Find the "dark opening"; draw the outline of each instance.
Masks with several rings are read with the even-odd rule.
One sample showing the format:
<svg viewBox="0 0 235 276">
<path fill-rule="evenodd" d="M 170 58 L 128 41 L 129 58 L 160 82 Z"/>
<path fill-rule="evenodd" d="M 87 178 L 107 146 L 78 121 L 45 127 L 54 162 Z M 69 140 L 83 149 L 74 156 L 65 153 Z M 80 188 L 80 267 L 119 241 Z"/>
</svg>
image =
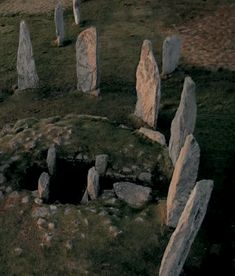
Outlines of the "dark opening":
<svg viewBox="0 0 235 276">
<path fill-rule="evenodd" d="M 84 162 L 76 161 L 70 161 L 63 159 L 57 159 L 57 168 L 56 175 L 51 178 L 50 187 L 50 197 L 49 202 L 53 202 L 57 201 L 63 204 L 67 203 L 74 204 L 79 204 L 86 189 L 87 183 L 87 174 L 92 165 Z"/>
</svg>

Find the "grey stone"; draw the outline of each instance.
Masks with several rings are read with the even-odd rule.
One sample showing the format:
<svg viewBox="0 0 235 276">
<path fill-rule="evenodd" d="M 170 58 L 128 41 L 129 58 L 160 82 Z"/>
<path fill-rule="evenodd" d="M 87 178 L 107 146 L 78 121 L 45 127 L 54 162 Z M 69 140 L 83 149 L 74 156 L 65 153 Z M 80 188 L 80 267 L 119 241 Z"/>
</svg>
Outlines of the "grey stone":
<svg viewBox="0 0 235 276">
<path fill-rule="evenodd" d="M 86 205 L 87 204 L 89 200 L 88 197 L 88 193 L 87 189 L 86 189 L 80 203 L 84 205 Z"/>
<path fill-rule="evenodd" d="M 80 33 L 77 39 L 76 45 L 77 77 L 77 91 L 87 92 L 91 93 L 93 91 L 97 90 L 99 86 L 99 79 L 98 56 L 98 41 L 97 32 L 95 27 L 91 27 Z"/>
<path fill-rule="evenodd" d="M 169 36 L 164 40 L 163 44 L 162 55 L 162 75 L 166 75 L 172 73 L 177 67 L 179 62 L 180 56 L 181 45 L 181 41 L 180 37 L 176 35 L 171 35 L 173 36 Z"/>
<path fill-rule="evenodd" d="M 139 208 L 144 206 L 151 198 L 151 193 L 152 189 L 151 188 L 138 185 L 128 182 L 118 182 L 113 184 L 114 190 L 118 198 L 124 201 L 132 207 L 135 208 Z"/>
<path fill-rule="evenodd" d="M 23 252 L 23 249 L 19 247 L 17 248 L 15 248 L 14 251 L 17 256 L 21 256 Z"/>
<path fill-rule="evenodd" d="M 159 109 L 161 93 L 160 86 L 160 77 L 158 67 L 153 54 L 152 49 L 152 43 L 148 40 L 144 40 L 141 51 L 141 55 L 139 63 L 137 68 L 136 75 L 136 81 L 137 101 L 134 114 L 145 122 L 150 126 L 155 128 L 157 124 L 157 121 Z"/>
<path fill-rule="evenodd" d="M 80 21 L 80 0 L 73 0 L 73 12 L 74 16 L 75 24 L 79 25 Z"/>
<path fill-rule="evenodd" d="M 62 46 L 64 45 L 65 35 L 64 26 L 63 9 L 62 5 L 60 1 L 59 0 L 55 8 L 54 18 L 55 22 L 56 32 L 57 39 L 56 42 L 58 46 Z"/>
<path fill-rule="evenodd" d="M 52 214 L 55 214 L 56 213 L 58 209 L 57 206 L 53 205 L 50 205 L 49 207 Z"/>
<path fill-rule="evenodd" d="M 27 204 L 29 202 L 29 198 L 30 197 L 27 196 L 23 197 L 21 202 L 24 204 Z"/>
<path fill-rule="evenodd" d="M 41 218 L 39 217 L 43 218 L 48 217 L 50 214 L 49 210 L 47 209 L 49 208 L 43 207 L 37 207 L 33 209 L 32 213 L 32 217 L 35 218 Z"/>
<path fill-rule="evenodd" d="M 12 191 L 12 187 L 11 186 L 7 186 L 6 189 L 6 193 L 11 193 Z"/>
<path fill-rule="evenodd" d="M 91 200 L 93 200 L 97 198 L 99 193 L 100 188 L 99 181 L 99 175 L 95 168 L 96 167 L 92 167 L 88 172 L 87 183 L 87 190 L 89 197 L 90 195 Z"/>
<path fill-rule="evenodd" d="M 44 172 L 40 175 L 38 182 L 38 188 L 39 198 L 44 199 L 42 200 L 47 200 L 49 199 L 50 183 L 50 177 L 48 173 Z"/>
<path fill-rule="evenodd" d="M 53 145 L 48 149 L 47 158 L 47 164 L 48 170 L 50 175 L 55 175 L 56 171 L 56 150 L 55 145 Z"/>
<path fill-rule="evenodd" d="M 180 153 L 178 160 L 177 160 L 173 174 L 169 188 L 167 200 L 167 225 L 172 227 L 176 227 L 181 214 L 186 204 L 190 194 L 194 187 L 196 182 L 199 165 L 200 157 L 200 149 L 198 144 L 192 134 L 191 134 L 186 137 L 185 143 Z"/>
<path fill-rule="evenodd" d="M 178 158 L 180 151 L 184 144 L 187 135 L 192 134 L 194 130 L 196 121 L 197 107 L 196 103 L 195 88 L 195 84 L 190 77 L 185 77 L 184 85 L 181 97 L 181 101 L 171 125 L 171 135 L 169 145 L 169 154 L 174 166 Z"/>
<path fill-rule="evenodd" d="M 39 79 L 37 73 L 34 59 L 33 54 L 32 46 L 31 42 L 30 35 L 27 25 L 25 21 L 21 21 L 20 26 L 19 43 L 17 57 L 17 62 L 18 84 L 18 89 L 21 90 L 33 88 L 37 88 L 39 84 Z"/>
<path fill-rule="evenodd" d="M 97 172 L 98 172 L 100 176 L 104 176 L 106 172 L 108 164 L 108 155 L 106 154 L 101 154 L 96 156 L 95 164 L 95 168 Z"/>
<path fill-rule="evenodd" d="M 200 228 L 202 222 L 206 213 L 208 204 L 211 194 L 213 187 L 213 180 L 202 180 L 197 183 L 193 190 L 181 216 L 177 227 L 171 237 L 164 254 L 162 260 L 160 269 L 159 276 L 176 276 L 180 275 L 182 269 L 189 252 L 192 244 Z"/>
<path fill-rule="evenodd" d="M 149 183 L 149 185 L 152 181 L 152 174 L 147 172 L 143 172 L 139 174 L 138 179 L 143 182 L 145 183 Z"/>
<path fill-rule="evenodd" d="M 142 127 L 137 131 L 142 134 L 151 140 L 158 143 L 163 146 L 167 145 L 166 144 L 165 136 L 161 133 L 157 131 L 152 130 L 147 128 Z"/>
</svg>

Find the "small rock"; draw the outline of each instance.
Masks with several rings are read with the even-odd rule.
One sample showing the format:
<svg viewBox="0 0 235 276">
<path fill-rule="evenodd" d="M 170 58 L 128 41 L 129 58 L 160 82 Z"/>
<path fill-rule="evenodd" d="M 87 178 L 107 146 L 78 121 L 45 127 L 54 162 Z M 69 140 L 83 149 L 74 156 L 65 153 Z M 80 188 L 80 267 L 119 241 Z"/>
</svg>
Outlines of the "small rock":
<svg viewBox="0 0 235 276">
<path fill-rule="evenodd" d="M 55 214 L 56 213 L 58 208 L 56 208 L 58 207 L 54 205 L 50 205 L 49 207 L 52 214 Z"/>
<path fill-rule="evenodd" d="M 138 179 L 142 182 L 146 183 L 151 184 L 152 180 L 152 174 L 147 172 L 143 172 L 139 174 Z"/>
<path fill-rule="evenodd" d="M 21 256 L 23 252 L 23 249 L 19 247 L 17 248 L 15 248 L 14 251 L 17 256 Z"/>
<path fill-rule="evenodd" d="M 70 240 L 68 241 L 67 241 L 65 245 L 66 249 L 71 250 L 72 250 L 73 246 L 73 242 Z"/>
<path fill-rule="evenodd" d="M 132 172 L 132 170 L 131 169 L 127 167 L 123 167 L 122 170 L 123 173 L 126 174 L 131 174 Z"/>
<path fill-rule="evenodd" d="M 86 219 L 85 217 L 84 222 L 87 227 L 89 224 L 87 217 Z"/>
<path fill-rule="evenodd" d="M 71 212 L 71 208 L 67 207 L 64 212 L 64 215 L 69 215 Z"/>
<path fill-rule="evenodd" d="M 46 225 L 46 220 L 42 218 L 39 218 L 37 221 L 37 226 L 38 224 L 39 228 L 45 227 Z"/>
<path fill-rule="evenodd" d="M 21 202 L 24 204 L 27 204 L 29 202 L 29 198 L 30 197 L 27 196 L 23 197 Z"/>
<path fill-rule="evenodd" d="M 42 199 L 38 198 L 35 198 L 34 201 L 37 205 L 42 205 L 43 203 Z"/>
<path fill-rule="evenodd" d="M 11 193 L 12 191 L 12 187 L 11 186 L 7 186 L 6 191 L 6 193 Z"/>
<path fill-rule="evenodd" d="M 42 218 L 47 217 L 49 216 L 49 212 L 48 208 L 44 207 L 37 207 L 33 209 L 32 213 L 32 217 L 37 218 L 41 217 Z"/>
<path fill-rule="evenodd" d="M 140 217 L 138 217 L 134 220 L 139 223 L 143 223 L 144 221 L 144 219 Z"/>
<path fill-rule="evenodd" d="M 137 131 L 142 134 L 151 140 L 158 143 L 163 146 L 167 145 L 166 144 L 165 136 L 161 133 L 157 131 L 152 130 L 147 128 L 142 127 Z"/>
<path fill-rule="evenodd" d="M 54 230 L 55 228 L 55 224 L 51 222 L 49 223 L 48 224 L 48 229 L 50 230 Z"/>
</svg>

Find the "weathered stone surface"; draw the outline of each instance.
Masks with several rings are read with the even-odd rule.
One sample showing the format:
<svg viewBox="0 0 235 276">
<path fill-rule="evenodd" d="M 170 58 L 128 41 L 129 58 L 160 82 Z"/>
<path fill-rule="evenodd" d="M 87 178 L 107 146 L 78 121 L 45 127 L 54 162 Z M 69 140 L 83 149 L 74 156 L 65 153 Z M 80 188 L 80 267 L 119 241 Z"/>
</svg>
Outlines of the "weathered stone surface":
<svg viewBox="0 0 235 276">
<path fill-rule="evenodd" d="M 138 180 L 142 181 L 142 182 L 150 184 L 152 181 L 152 174 L 148 172 L 141 172 L 138 177 Z"/>
<path fill-rule="evenodd" d="M 196 182 L 199 164 L 200 158 L 200 149 L 198 144 L 192 134 L 191 134 L 186 137 L 185 143 L 180 153 L 178 160 L 177 160 L 172 178 L 169 188 L 167 200 L 167 226 L 177 227 L 176 226 L 193 188 Z"/>
<path fill-rule="evenodd" d="M 98 57 L 98 41 L 97 32 L 95 27 L 91 27 L 80 33 L 77 39 L 76 46 L 76 50 L 77 72 L 77 90 L 84 92 L 91 92 L 97 90 L 99 86 L 99 80 Z"/>
<path fill-rule="evenodd" d="M 174 166 L 178 158 L 180 151 L 184 144 L 186 136 L 193 133 L 195 127 L 197 110 L 196 100 L 195 93 L 195 84 L 190 77 L 185 77 L 184 85 L 181 97 L 181 101 L 171 125 L 171 135 L 169 143 L 169 154 L 171 158 Z"/>
<path fill-rule="evenodd" d="M 151 140 L 160 144 L 163 146 L 167 145 L 166 144 L 165 136 L 161 133 L 157 131 L 152 130 L 147 128 L 142 127 L 137 131 L 142 134 Z"/>
<path fill-rule="evenodd" d="M 99 183 L 99 175 L 95 168 L 96 167 L 92 167 L 88 172 L 87 183 L 87 190 L 89 197 L 90 195 L 91 200 L 93 200 L 97 198 L 99 193 L 100 188 Z"/>
<path fill-rule="evenodd" d="M 42 218 L 48 217 L 50 214 L 49 210 L 47 209 L 49 208 L 43 207 L 37 207 L 33 209 L 32 213 L 32 217 L 37 218 L 41 217 Z"/>
<path fill-rule="evenodd" d="M 49 147 L 47 155 L 47 160 L 46 158 L 48 170 L 50 175 L 55 175 L 56 171 L 56 149 L 54 145 L 53 145 Z"/>
<path fill-rule="evenodd" d="M 114 190 L 118 198 L 124 201 L 132 207 L 137 208 L 143 207 L 151 198 L 151 193 L 152 189 L 148 187 L 146 187 L 128 182 L 118 182 L 113 184 Z"/>
<path fill-rule="evenodd" d="M 27 89 L 34 88 L 38 87 L 39 81 L 34 60 L 32 47 L 29 30 L 25 21 L 21 21 L 20 26 L 19 43 L 17 57 L 17 63 L 18 85 L 18 89 L 21 90 Z"/>
<path fill-rule="evenodd" d="M 80 0 L 73 0 L 73 12 L 74 16 L 75 24 L 79 25 L 80 21 Z"/>
<path fill-rule="evenodd" d="M 80 203 L 84 205 L 86 205 L 87 204 L 89 200 L 88 197 L 88 193 L 87 189 L 86 189 Z"/>
<path fill-rule="evenodd" d="M 41 199 L 48 200 L 49 196 L 49 192 L 50 178 L 49 174 L 45 172 L 43 172 L 40 176 L 38 182 L 38 190 L 39 196 Z"/>
<path fill-rule="evenodd" d="M 134 114 L 145 122 L 150 126 L 156 128 L 157 120 L 159 109 L 161 93 L 160 86 L 160 79 L 158 67 L 153 54 L 152 49 L 152 43 L 148 40 L 144 40 L 141 51 L 141 55 L 139 63 L 137 68 L 136 75 L 136 81 L 137 101 Z"/>
<path fill-rule="evenodd" d="M 177 68 L 179 61 L 180 57 L 181 41 L 180 37 L 176 35 L 172 35 L 174 36 L 169 36 L 165 39 L 163 43 L 162 56 L 162 75 L 166 75 L 171 73 Z"/>
<path fill-rule="evenodd" d="M 63 9 L 62 5 L 60 1 L 59 0 L 55 8 L 54 18 L 55 22 L 56 32 L 57 39 L 56 41 L 58 46 L 63 46 L 65 38 L 64 24 L 63 13 Z"/>
<path fill-rule="evenodd" d="M 177 227 L 171 237 L 164 254 L 162 260 L 159 275 L 162 276 L 179 276 L 181 271 L 190 249 L 193 242 L 200 228 L 202 222 L 206 213 L 207 208 L 213 187 L 213 180 L 202 180 L 197 183 L 193 190 L 181 216 Z"/>
<path fill-rule="evenodd" d="M 106 154 L 101 154 L 96 156 L 95 164 L 95 168 L 99 174 L 100 176 L 104 176 L 106 172 L 108 164 L 108 155 Z"/>
</svg>

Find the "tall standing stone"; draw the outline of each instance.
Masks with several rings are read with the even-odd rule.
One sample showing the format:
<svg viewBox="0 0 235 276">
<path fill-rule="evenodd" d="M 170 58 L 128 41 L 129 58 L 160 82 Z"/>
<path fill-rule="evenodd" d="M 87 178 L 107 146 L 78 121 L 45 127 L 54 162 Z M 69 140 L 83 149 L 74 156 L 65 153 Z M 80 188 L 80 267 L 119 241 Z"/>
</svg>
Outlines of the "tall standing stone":
<svg viewBox="0 0 235 276">
<path fill-rule="evenodd" d="M 18 84 L 18 89 L 21 90 L 27 89 L 34 88 L 38 87 L 39 81 L 34 60 L 32 47 L 29 30 L 27 25 L 25 21 L 21 21 L 20 26 L 19 43 L 17 57 L 17 62 Z"/>
<path fill-rule="evenodd" d="M 169 36 L 165 39 L 163 43 L 162 56 L 162 75 L 166 75 L 172 73 L 177 67 L 179 62 L 180 56 L 181 42 L 180 38 L 176 35 L 172 35 L 174 36 Z"/>
<path fill-rule="evenodd" d="M 97 90 L 99 86 L 99 79 L 98 56 L 98 43 L 97 32 L 95 27 L 91 27 L 80 33 L 77 39 L 76 45 L 77 77 L 77 87 L 78 91 L 87 92 L 93 92 Z"/>
<path fill-rule="evenodd" d="M 196 182 L 199 165 L 200 157 L 200 149 L 198 144 L 192 134 L 186 137 L 185 143 L 181 151 L 178 159 L 176 163 L 171 182 L 169 188 L 167 200 L 167 225 L 172 227 L 176 227 L 177 223 L 186 204 L 190 194 L 194 187 Z"/>
<path fill-rule="evenodd" d="M 73 0 L 73 12 L 74 16 L 75 24 L 79 25 L 80 21 L 80 0 Z"/>
<path fill-rule="evenodd" d="M 181 216 L 177 227 L 171 237 L 163 256 L 159 273 L 159 276 L 176 276 L 180 275 L 182 269 L 189 252 L 192 244 L 199 230 L 207 210 L 207 208 L 213 187 L 213 180 L 202 180 L 197 183 L 193 190 Z"/>
<path fill-rule="evenodd" d="M 50 175 L 55 175 L 56 171 L 56 150 L 55 145 L 53 145 L 49 147 L 47 155 L 47 160 L 46 158 L 48 170 Z"/>
<path fill-rule="evenodd" d="M 62 2 L 58 1 L 56 6 L 55 9 L 54 17 L 55 21 L 56 33 L 57 38 L 56 42 L 58 46 L 63 46 L 65 37 L 64 24 L 63 12 L 63 8 L 61 3 Z"/>
<path fill-rule="evenodd" d="M 195 88 L 195 84 L 190 77 L 186 77 L 184 83 L 183 91 L 182 91 L 180 104 L 178 108 L 174 118 L 171 125 L 171 135 L 169 143 L 169 154 L 174 166 L 178 158 L 180 151 L 184 144 L 187 135 L 192 134 L 194 130 L 196 121 L 197 107 L 196 103 Z"/>
<path fill-rule="evenodd" d="M 144 40 L 142 47 L 141 52 L 140 60 L 137 68 L 136 77 L 136 81 L 137 101 L 134 114 L 145 122 L 150 126 L 156 128 L 157 120 L 159 109 L 161 93 L 160 88 L 160 77 L 158 67 L 153 54 L 152 49 L 152 43 L 148 40 Z"/>
<path fill-rule="evenodd" d="M 39 196 L 40 198 L 46 200 L 46 202 L 49 198 L 50 186 L 49 188 L 50 182 L 50 177 L 48 173 L 44 172 L 40 175 L 38 182 L 38 190 Z"/>
</svg>

